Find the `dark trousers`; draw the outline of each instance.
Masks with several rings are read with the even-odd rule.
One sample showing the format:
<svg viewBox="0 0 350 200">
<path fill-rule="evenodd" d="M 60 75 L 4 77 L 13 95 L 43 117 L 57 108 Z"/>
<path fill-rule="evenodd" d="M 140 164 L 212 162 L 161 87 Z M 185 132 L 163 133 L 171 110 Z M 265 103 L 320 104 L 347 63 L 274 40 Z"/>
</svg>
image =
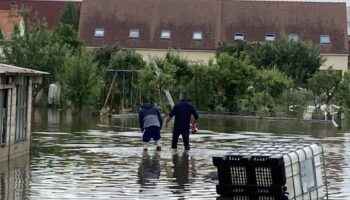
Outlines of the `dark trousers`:
<svg viewBox="0 0 350 200">
<path fill-rule="evenodd" d="M 177 149 L 177 145 L 179 136 L 181 135 L 183 140 L 185 150 L 190 150 L 189 139 L 189 130 L 186 131 L 182 130 L 173 130 L 172 147 L 172 149 Z"/>
</svg>

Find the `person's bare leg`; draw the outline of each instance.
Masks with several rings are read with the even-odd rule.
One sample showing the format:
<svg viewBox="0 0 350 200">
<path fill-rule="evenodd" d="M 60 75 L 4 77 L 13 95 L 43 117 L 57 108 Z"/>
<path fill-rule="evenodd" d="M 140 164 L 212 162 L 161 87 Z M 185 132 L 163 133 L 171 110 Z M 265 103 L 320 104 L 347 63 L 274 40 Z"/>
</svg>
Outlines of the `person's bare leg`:
<svg viewBox="0 0 350 200">
<path fill-rule="evenodd" d="M 146 151 L 147 151 L 148 145 L 148 143 L 147 142 L 143 142 L 143 150 Z"/>
<path fill-rule="evenodd" d="M 161 151 L 161 147 L 160 140 L 156 140 L 158 141 L 155 141 L 156 145 L 156 149 L 157 151 Z"/>
</svg>

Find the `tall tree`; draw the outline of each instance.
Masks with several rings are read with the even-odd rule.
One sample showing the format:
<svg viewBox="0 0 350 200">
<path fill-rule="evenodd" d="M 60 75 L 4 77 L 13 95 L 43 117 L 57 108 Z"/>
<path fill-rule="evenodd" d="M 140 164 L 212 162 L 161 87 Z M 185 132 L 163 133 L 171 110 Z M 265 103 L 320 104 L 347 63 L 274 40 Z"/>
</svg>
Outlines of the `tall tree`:
<svg viewBox="0 0 350 200">
<path fill-rule="evenodd" d="M 38 19 L 34 19 L 29 22 L 24 35 L 22 35 L 18 32 L 14 33 L 11 39 L 3 41 L 3 47 L 2 61 L 9 64 L 13 64 L 22 67 L 45 71 L 51 73 L 44 77 L 43 85 L 45 89 L 49 89 L 48 88 L 49 83 L 55 82 L 55 74 L 58 68 L 63 65 L 64 56 L 68 50 L 66 47 L 57 42 L 57 40 L 52 37 L 52 32 L 47 29 L 46 23 Z"/>
<path fill-rule="evenodd" d="M 76 5 L 74 2 L 67 2 L 65 5 L 64 9 L 63 9 L 59 18 L 58 23 L 60 23 L 72 25 L 75 30 L 78 31 L 79 25 L 80 14 L 80 10 Z"/>
<path fill-rule="evenodd" d="M 308 80 L 309 84 L 309 89 L 314 93 L 315 97 L 315 102 L 318 103 L 324 103 L 328 105 L 330 104 L 334 97 L 338 89 L 340 83 L 342 79 L 342 76 L 341 71 L 334 70 L 330 68 L 331 69 L 325 70 L 320 70 L 315 73 L 313 77 L 312 77 Z M 316 98 L 321 99 L 324 97 L 324 102 L 316 102 Z M 321 101 L 323 100 L 318 100 Z"/>
<path fill-rule="evenodd" d="M 264 42 L 256 47 L 248 49 L 247 53 L 251 62 L 258 68 L 266 69 L 270 69 L 275 67 L 288 76 L 294 79 L 297 86 L 307 86 L 307 80 L 312 77 L 314 73 L 318 70 L 323 63 L 324 59 L 320 54 L 319 48 L 309 43 L 302 41 L 295 42 L 291 42 L 286 38 L 281 38 L 274 42 Z"/>
<path fill-rule="evenodd" d="M 346 71 L 344 75 L 342 81 L 340 82 L 338 92 L 336 96 L 337 102 L 338 103 L 344 108 L 348 110 L 350 109 L 350 71 Z"/>
<path fill-rule="evenodd" d="M 52 36 L 54 41 L 58 43 L 62 46 L 66 46 L 68 48 L 73 51 L 79 50 L 83 45 L 83 44 L 82 40 L 78 37 L 78 33 L 77 32 L 73 27 L 72 25 L 60 23 L 52 30 Z"/>
<path fill-rule="evenodd" d="M 225 98 L 223 105 L 231 111 L 236 111 L 238 108 L 238 101 L 241 97 L 245 95 L 249 86 L 253 85 L 253 81 L 256 77 L 257 73 L 255 66 L 251 65 L 247 60 L 242 60 L 233 56 L 224 53 L 220 54 L 217 60 L 217 64 L 219 65 L 219 70 L 217 73 L 217 78 L 214 84 L 218 93 L 222 93 Z"/>
<path fill-rule="evenodd" d="M 80 110 L 84 107 L 88 106 L 95 107 L 99 103 L 99 99 L 101 91 L 103 85 L 103 81 L 97 67 L 98 63 L 94 59 L 94 55 L 86 50 L 83 50 L 75 55 L 68 54 L 65 56 L 64 63 L 63 67 L 57 75 L 57 78 L 61 84 L 63 96 L 70 100 L 75 108 Z"/>
</svg>

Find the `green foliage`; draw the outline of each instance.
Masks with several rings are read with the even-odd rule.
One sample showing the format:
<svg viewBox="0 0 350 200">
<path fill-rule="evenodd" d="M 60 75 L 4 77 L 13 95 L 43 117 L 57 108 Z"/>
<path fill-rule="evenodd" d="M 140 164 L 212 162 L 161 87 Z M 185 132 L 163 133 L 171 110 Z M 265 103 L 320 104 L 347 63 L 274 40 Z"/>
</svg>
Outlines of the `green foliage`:
<svg viewBox="0 0 350 200">
<path fill-rule="evenodd" d="M 76 51 L 74 50 L 78 50 L 82 48 L 83 44 L 82 40 L 78 37 L 78 33 L 77 32 L 72 26 L 72 25 L 60 23 L 52 30 L 52 36 L 54 41 L 56 42 L 61 46 L 65 46 L 71 50 Z"/>
<path fill-rule="evenodd" d="M 256 78 L 253 84 L 249 86 L 244 96 L 241 97 L 238 102 L 238 110 L 240 110 L 252 112 L 256 111 L 265 113 L 266 112 L 272 112 L 281 111 L 281 108 L 287 108 L 283 100 L 281 100 L 282 95 L 292 86 L 292 79 L 291 79 L 274 67 L 273 69 L 269 69 L 259 70 L 257 72 Z"/>
<path fill-rule="evenodd" d="M 110 63 L 111 58 L 113 54 L 119 51 L 121 49 L 117 46 L 105 46 L 107 47 L 99 48 L 98 48 L 94 50 L 95 58 L 96 61 L 99 62 L 99 67 L 103 70 L 107 69 Z"/>
<path fill-rule="evenodd" d="M 291 90 L 286 90 L 281 97 L 279 102 L 278 103 L 285 106 L 285 110 L 282 111 L 284 111 L 297 113 L 301 113 L 305 110 L 306 106 L 310 105 L 314 105 L 314 97 L 311 91 L 310 91 L 303 89 L 300 90 L 296 89 L 289 89 Z M 291 107 L 291 110 L 289 110 L 289 107 Z"/>
<path fill-rule="evenodd" d="M 247 53 L 251 62 L 258 68 L 265 69 L 263 68 L 270 69 L 276 67 L 282 72 L 288 76 L 294 79 L 296 86 L 303 86 L 307 84 L 307 80 L 317 71 L 324 61 L 323 57 L 320 54 L 320 50 L 315 46 L 309 43 L 301 41 L 295 42 L 290 42 L 285 38 L 281 38 L 274 42 L 264 42 L 257 46 L 248 50 Z"/>
<path fill-rule="evenodd" d="M 245 41 L 236 41 L 235 43 L 229 44 L 222 42 L 220 42 L 216 52 L 216 57 L 217 57 L 222 53 L 226 53 L 229 55 L 239 57 L 244 57 L 246 53 L 244 52 L 247 50 L 254 47 L 254 45 L 250 44 Z"/>
<path fill-rule="evenodd" d="M 258 74 L 257 80 L 255 82 L 255 86 L 258 90 L 259 91 L 265 91 L 273 98 L 277 98 L 281 95 L 282 95 L 284 91 L 288 90 L 292 85 L 293 80 L 288 77 L 283 73 L 281 72 L 276 68 L 271 68 L 273 69 L 265 69 L 261 70 Z"/>
<path fill-rule="evenodd" d="M 336 98 L 338 103 L 345 109 L 349 110 L 350 108 L 350 71 L 346 71 L 344 75 L 342 81 L 340 82 Z"/>
<path fill-rule="evenodd" d="M 145 66 L 145 62 L 143 60 L 142 56 L 133 49 L 124 48 L 112 54 L 112 56 L 109 64 L 109 68 L 112 69 L 135 70 L 140 69 Z"/>
<path fill-rule="evenodd" d="M 333 99 L 336 93 L 340 83 L 342 76 L 341 71 L 334 70 L 330 68 L 331 69 L 325 70 L 321 70 L 316 72 L 313 77 L 312 77 L 308 80 L 309 84 L 309 89 L 314 93 L 315 97 L 315 102 L 317 101 L 316 98 L 317 98 L 321 99 L 323 95 L 325 98 L 325 102 L 317 102 L 320 103 L 324 103 L 328 105 L 330 104 L 330 103 Z"/>
<path fill-rule="evenodd" d="M 166 73 L 161 73 L 159 77 L 158 78 L 155 72 L 154 66 L 148 65 L 141 69 L 138 73 L 139 77 L 139 81 L 138 84 L 140 88 L 139 89 L 141 92 L 142 97 L 145 97 L 154 101 L 158 104 L 160 105 L 164 105 L 165 103 L 165 99 L 161 98 L 164 96 L 163 90 L 168 88 L 175 83 L 173 77 L 170 75 Z"/>
<path fill-rule="evenodd" d="M 225 99 L 222 93 L 218 93 L 215 87 L 213 87 L 215 82 L 217 83 L 216 79 L 217 79 L 219 75 L 218 73 L 220 69 L 218 65 L 207 65 L 200 63 L 195 63 L 191 65 L 191 69 L 193 77 L 187 84 L 185 89 L 189 92 L 195 105 L 196 105 L 198 109 L 205 110 L 217 110 L 215 111 L 221 110 L 216 106 L 224 102 L 220 101 Z M 224 110 L 226 109 L 221 109 Z"/>
<path fill-rule="evenodd" d="M 171 50 L 169 50 L 164 58 L 157 58 L 156 61 L 157 65 L 162 72 L 169 75 L 169 76 L 173 77 L 175 83 L 171 88 L 167 88 L 172 92 L 170 93 L 178 95 L 180 91 L 185 90 L 188 88 L 188 84 L 189 82 L 192 78 L 192 72 L 189 61 L 181 56 L 178 52 Z"/>
<path fill-rule="evenodd" d="M 133 49 L 124 48 L 120 49 L 116 47 L 111 47 L 113 48 L 108 49 L 104 52 L 102 51 L 100 55 L 102 58 L 107 60 L 108 56 L 111 55 L 108 67 L 108 69 L 117 70 L 138 70 L 144 68 L 146 64 L 143 60 L 142 55 L 138 53 Z M 140 73 L 136 73 L 136 71 L 118 71 L 117 74 L 117 86 L 119 86 L 115 91 L 114 95 L 115 95 L 116 104 L 120 103 L 122 108 L 126 108 L 132 106 L 136 103 L 137 92 L 141 89 L 139 89 L 139 84 L 137 84 L 139 78 L 138 75 Z M 140 96 L 140 92 L 138 95 Z M 108 53 L 111 52 L 111 54 Z"/>
<path fill-rule="evenodd" d="M 63 65 L 64 55 L 69 51 L 66 46 L 63 46 L 55 40 L 52 36 L 52 32 L 47 30 L 45 23 L 37 19 L 30 22 L 30 25 L 24 35 L 25 36 L 20 36 L 19 32 L 13 35 L 11 40 L 5 40 L 3 43 L 3 50 L 2 61 L 7 63 L 22 67 L 45 71 L 51 74 L 44 76 L 43 84 L 47 90 L 49 83 L 55 82 L 55 74 L 58 68 Z"/>
<path fill-rule="evenodd" d="M 214 82 L 215 87 L 217 92 L 223 94 L 226 98 L 224 102 L 223 101 L 223 106 L 226 106 L 230 111 L 234 111 L 238 109 L 237 102 L 241 97 L 245 95 L 249 86 L 253 85 L 253 81 L 257 74 L 256 68 L 252 65 L 249 64 L 246 60 L 242 60 L 224 53 L 218 57 L 217 62 L 219 66 L 219 71 L 217 72 L 218 78 Z"/>
<path fill-rule="evenodd" d="M 63 24 L 71 25 L 76 31 L 78 31 L 80 14 L 80 10 L 76 5 L 74 2 L 67 2 L 63 10 L 62 11 L 58 21 L 58 24 L 62 23 Z"/>
<path fill-rule="evenodd" d="M 97 102 L 98 104 L 101 91 L 103 85 L 103 81 L 97 67 L 98 63 L 94 61 L 94 55 L 91 53 L 86 51 L 82 51 L 76 55 L 67 54 L 64 59 L 64 63 L 63 67 L 59 73 L 58 73 L 57 77 L 61 85 L 62 91 L 63 96 L 72 102 L 72 105 L 76 108 L 80 110 L 86 106 L 96 106 Z"/>
</svg>

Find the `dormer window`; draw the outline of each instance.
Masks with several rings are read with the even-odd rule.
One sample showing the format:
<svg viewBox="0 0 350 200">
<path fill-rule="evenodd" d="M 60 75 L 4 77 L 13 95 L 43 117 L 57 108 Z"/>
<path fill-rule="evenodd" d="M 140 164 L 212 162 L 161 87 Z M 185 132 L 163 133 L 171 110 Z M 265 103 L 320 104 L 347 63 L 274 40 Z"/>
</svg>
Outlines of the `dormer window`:
<svg viewBox="0 0 350 200">
<path fill-rule="evenodd" d="M 168 30 L 163 30 L 162 29 L 160 38 L 163 39 L 170 39 L 171 37 L 171 32 Z"/>
<path fill-rule="evenodd" d="M 244 40 L 244 34 L 242 33 L 235 33 L 234 36 L 234 40 L 237 41 L 239 40 L 242 41 Z"/>
<path fill-rule="evenodd" d="M 132 38 L 136 39 L 140 37 L 139 29 L 130 29 L 129 34 L 129 38 Z"/>
<path fill-rule="evenodd" d="M 296 42 L 300 39 L 299 38 L 297 34 L 289 34 L 288 37 L 288 41 L 291 42 Z"/>
<path fill-rule="evenodd" d="M 330 36 L 328 35 L 320 35 L 320 44 L 330 44 Z"/>
<path fill-rule="evenodd" d="M 96 28 L 94 34 L 95 37 L 104 37 L 105 30 L 101 28 Z"/>
<path fill-rule="evenodd" d="M 266 34 L 265 37 L 265 41 L 275 41 L 275 34 Z"/>
<path fill-rule="evenodd" d="M 199 31 L 195 31 L 194 33 L 193 31 L 193 38 L 191 39 L 196 40 L 198 41 L 203 39 L 203 33 Z"/>
</svg>

